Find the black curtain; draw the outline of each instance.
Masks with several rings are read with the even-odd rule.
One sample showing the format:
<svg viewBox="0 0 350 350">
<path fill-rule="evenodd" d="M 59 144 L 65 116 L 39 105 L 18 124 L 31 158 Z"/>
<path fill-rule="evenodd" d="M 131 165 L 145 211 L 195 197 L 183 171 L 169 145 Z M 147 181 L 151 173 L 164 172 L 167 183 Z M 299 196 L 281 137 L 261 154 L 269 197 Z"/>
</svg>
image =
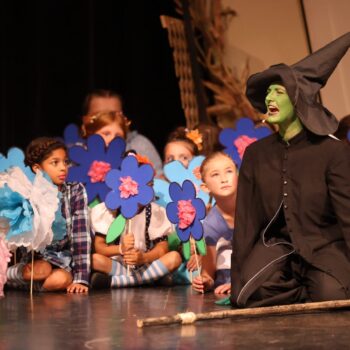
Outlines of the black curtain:
<svg viewBox="0 0 350 350">
<path fill-rule="evenodd" d="M 100 88 L 117 90 L 123 97 L 125 114 L 133 121 L 133 127 L 151 139 L 161 153 L 167 135 L 176 125 L 185 125 L 185 118 L 182 110 L 177 80 L 175 76 L 172 54 L 168 41 L 166 30 L 161 27 L 159 15 L 164 14 L 175 16 L 173 0 L 73 0 L 34 0 L 21 2 L 13 1 L 2 1 L 0 7 L 1 48 L 0 58 L 1 70 L 0 115 L 1 119 L 0 152 L 5 154 L 12 145 L 24 149 L 31 139 L 40 136 L 61 136 L 66 125 L 72 122 L 79 123 L 84 96 L 92 89 Z"/>
</svg>

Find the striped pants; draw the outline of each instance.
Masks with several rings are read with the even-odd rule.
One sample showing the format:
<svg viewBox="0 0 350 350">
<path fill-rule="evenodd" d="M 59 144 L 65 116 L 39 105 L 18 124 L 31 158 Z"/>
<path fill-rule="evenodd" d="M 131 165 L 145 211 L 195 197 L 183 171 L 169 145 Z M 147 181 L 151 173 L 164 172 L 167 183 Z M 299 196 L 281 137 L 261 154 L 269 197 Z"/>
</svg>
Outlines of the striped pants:
<svg viewBox="0 0 350 350">
<path fill-rule="evenodd" d="M 117 288 L 131 286 L 136 286 L 146 284 L 150 284 L 154 282 L 169 273 L 168 269 L 164 265 L 160 260 L 153 261 L 151 264 L 147 264 L 134 268 L 130 268 L 128 273 L 127 266 L 118 260 L 113 260 L 112 265 L 112 270 L 109 275 L 112 277 L 111 284 L 111 288 Z"/>
</svg>

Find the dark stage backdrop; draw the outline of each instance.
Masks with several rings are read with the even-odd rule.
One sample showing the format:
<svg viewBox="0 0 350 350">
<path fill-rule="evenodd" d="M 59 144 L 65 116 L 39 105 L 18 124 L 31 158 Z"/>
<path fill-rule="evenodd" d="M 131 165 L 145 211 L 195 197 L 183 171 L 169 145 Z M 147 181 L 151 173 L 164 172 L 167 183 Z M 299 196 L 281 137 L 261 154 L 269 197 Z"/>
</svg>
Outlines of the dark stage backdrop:
<svg viewBox="0 0 350 350">
<path fill-rule="evenodd" d="M 72 122 L 79 123 L 83 98 L 89 90 L 96 88 L 114 89 L 124 97 L 124 112 L 133 122 L 133 127 L 151 139 L 161 153 L 167 135 L 176 125 L 184 125 L 185 121 L 173 65 L 172 52 L 168 44 L 167 33 L 161 26 L 159 16 L 163 14 L 175 15 L 173 0 L 51 0 L 33 1 L 2 1 L 0 7 L 1 50 L 0 54 L 1 72 L 0 114 L 1 120 L 0 143 L 0 152 L 5 153 L 11 145 L 25 148 L 31 139 L 40 136 L 61 136 L 66 125 Z"/>
</svg>

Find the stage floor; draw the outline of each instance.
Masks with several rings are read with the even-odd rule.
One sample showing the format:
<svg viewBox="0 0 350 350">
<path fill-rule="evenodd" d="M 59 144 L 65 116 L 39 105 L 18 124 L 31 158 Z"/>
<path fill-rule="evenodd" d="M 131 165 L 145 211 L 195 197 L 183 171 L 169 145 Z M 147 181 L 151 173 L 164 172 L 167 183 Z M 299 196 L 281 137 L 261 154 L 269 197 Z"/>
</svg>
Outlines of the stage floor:
<svg viewBox="0 0 350 350">
<path fill-rule="evenodd" d="M 132 288 L 107 291 L 91 291 L 89 295 L 71 295 L 51 293 L 34 294 L 32 300 L 26 292 L 6 291 L 6 297 L 0 300 L 0 350 L 59 349 L 188 349 L 333 349 L 345 349 L 350 347 L 350 311 L 338 311 L 319 313 L 236 320 L 230 319 L 222 320 L 200 321 L 188 326 L 174 325 L 149 327 L 138 329 L 135 321 L 140 318 L 174 315 L 180 312 L 193 311 L 197 313 L 225 309 L 213 303 L 217 299 L 213 294 L 199 295 L 192 291 L 190 287 L 179 286 L 175 287 Z"/>
</svg>

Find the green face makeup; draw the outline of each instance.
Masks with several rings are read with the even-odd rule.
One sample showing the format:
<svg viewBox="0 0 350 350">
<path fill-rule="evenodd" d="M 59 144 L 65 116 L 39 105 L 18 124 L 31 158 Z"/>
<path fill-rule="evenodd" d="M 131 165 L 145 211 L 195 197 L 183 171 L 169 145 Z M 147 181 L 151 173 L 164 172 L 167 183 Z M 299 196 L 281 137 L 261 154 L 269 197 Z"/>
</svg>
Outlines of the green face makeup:
<svg viewBox="0 0 350 350">
<path fill-rule="evenodd" d="M 268 115 L 267 122 L 274 124 L 282 125 L 286 126 L 294 120 L 295 113 L 293 105 L 285 89 L 282 85 L 274 83 L 269 86 L 265 100 Z"/>
</svg>

